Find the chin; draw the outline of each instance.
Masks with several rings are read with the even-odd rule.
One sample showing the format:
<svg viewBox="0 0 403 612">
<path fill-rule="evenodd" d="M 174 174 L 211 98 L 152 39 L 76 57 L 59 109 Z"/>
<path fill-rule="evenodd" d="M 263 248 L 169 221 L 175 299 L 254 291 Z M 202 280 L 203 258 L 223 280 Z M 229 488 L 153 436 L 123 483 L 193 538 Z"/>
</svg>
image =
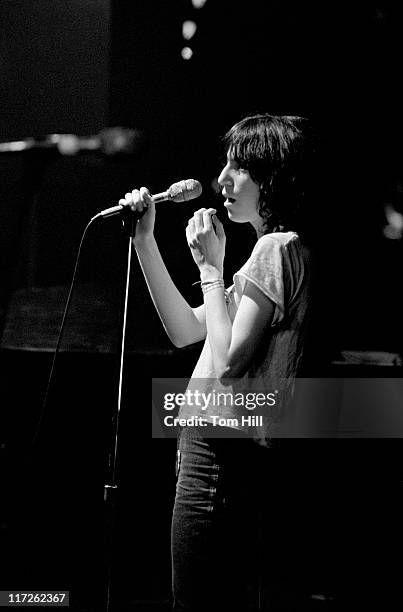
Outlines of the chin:
<svg viewBox="0 0 403 612">
<path fill-rule="evenodd" d="M 249 223 L 249 221 L 245 219 L 240 218 L 230 214 L 228 214 L 228 218 L 233 222 L 235 223 L 242 224 Z"/>
</svg>

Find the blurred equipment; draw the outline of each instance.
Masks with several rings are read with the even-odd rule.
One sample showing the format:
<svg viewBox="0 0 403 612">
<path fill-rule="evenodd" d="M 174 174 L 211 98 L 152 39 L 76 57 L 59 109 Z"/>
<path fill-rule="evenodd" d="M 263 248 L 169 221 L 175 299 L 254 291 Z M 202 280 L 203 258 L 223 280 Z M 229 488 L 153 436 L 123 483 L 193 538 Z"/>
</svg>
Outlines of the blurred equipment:
<svg viewBox="0 0 403 612">
<path fill-rule="evenodd" d="M 139 161 L 145 151 L 146 139 L 145 133 L 141 129 L 117 126 L 104 128 L 97 134 L 84 136 L 73 134 L 50 134 L 43 136 L 31 136 L 18 140 L 0 143 L 0 155 L 12 158 L 21 153 L 21 189 L 22 195 L 18 223 L 18 234 L 13 256 L 13 269 L 8 275 L 10 279 L 3 287 L 4 297 L 1 301 L 6 305 L 12 291 L 22 286 L 29 287 L 38 285 L 37 277 L 40 233 L 39 218 L 44 207 L 42 184 L 52 165 L 60 161 L 73 164 L 78 155 L 82 155 L 82 165 L 77 161 L 78 170 L 83 169 L 88 160 L 93 159 L 92 174 L 88 174 L 88 181 L 94 176 L 94 164 L 103 165 L 116 160 L 131 165 L 133 160 Z M 114 167 L 120 165 L 113 163 Z"/>
<path fill-rule="evenodd" d="M 125 155 L 137 155 L 142 152 L 146 141 L 144 133 L 140 130 L 126 127 L 111 127 L 102 129 L 97 135 L 82 136 L 71 134 L 50 134 L 40 138 L 29 137 L 21 140 L 0 143 L 0 153 L 13 153 L 37 150 L 50 150 L 55 149 L 62 155 L 75 155 L 81 152 L 97 151 L 108 156 Z"/>
</svg>

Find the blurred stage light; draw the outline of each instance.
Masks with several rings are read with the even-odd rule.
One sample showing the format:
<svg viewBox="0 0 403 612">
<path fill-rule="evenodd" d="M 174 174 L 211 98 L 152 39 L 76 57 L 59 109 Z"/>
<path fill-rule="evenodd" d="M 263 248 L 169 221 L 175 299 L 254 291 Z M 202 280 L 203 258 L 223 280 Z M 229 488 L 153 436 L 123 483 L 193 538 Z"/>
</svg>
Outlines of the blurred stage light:
<svg viewBox="0 0 403 612">
<path fill-rule="evenodd" d="M 184 39 L 186 40 L 190 40 L 194 35 L 197 29 L 197 26 L 195 22 L 190 20 L 186 20 L 188 21 L 183 22 L 182 29 L 182 34 Z"/>
<path fill-rule="evenodd" d="M 388 223 L 383 229 L 383 234 L 387 239 L 398 240 L 402 239 L 403 235 L 403 215 L 399 212 L 390 204 L 386 204 L 384 208 L 386 219 Z"/>
<path fill-rule="evenodd" d="M 207 0 L 192 0 L 192 4 L 194 8 L 198 9 L 203 7 L 205 5 L 206 1 Z"/>
<path fill-rule="evenodd" d="M 189 47 L 184 47 L 181 52 L 182 58 L 185 60 L 189 60 L 192 58 L 193 54 L 193 52 L 191 48 Z"/>
</svg>

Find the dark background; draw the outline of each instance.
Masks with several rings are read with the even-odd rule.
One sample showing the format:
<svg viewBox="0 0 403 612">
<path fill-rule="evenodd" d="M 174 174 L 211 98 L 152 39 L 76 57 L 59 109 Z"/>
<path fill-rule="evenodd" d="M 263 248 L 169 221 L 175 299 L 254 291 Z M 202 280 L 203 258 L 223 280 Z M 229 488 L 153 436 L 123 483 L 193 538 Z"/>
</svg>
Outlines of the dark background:
<svg viewBox="0 0 403 612">
<path fill-rule="evenodd" d="M 197 273 L 187 250 L 183 229 L 194 208 L 217 201 L 212 185 L 220 169 L 218 140 L 233 123 L 246 113 L 301 114 L 314 119 L 323 137 L 324 170 L 322 195 L 314 222 L 322 238 L 325 289 L 320 331 L 335 359 L 341 350 L 402 354 L 402 327 L 399 285 L 402 256 L 401 240 L 386 240 L 382 231 L 385 224 L 384 207 L 402 176 L 401 9 L 380 4 L 377 8 L 329 2 L 317 6 L 284 2 L 207 2 L 200 11 L 188 1 L 145 0 L 132 3 L 104 0 L 2 0 L 0 7 L 0 142 L 65 133 L 88 136 L 110 126 L 124 126 L 141 132 L 140 146 L 129 156 L 111 156 L 99 151 L 67 156 L 53 150 L 0 155 L 0 304 L 3 335 L 1 350 L 2 464 L 6 466 L 3 489 L 5 513 L 1 525 L 8 555 L 2 588 L 70 589 L 77 609 L 100 609 L 104 580 L 104 511 L 103 496 L 112 410 L 116 407 L 117 379 L 116 362 L 127 243 L 119 218 L 92 226 L 83 248 L 77 282 L 48 406 L 33 446 L 53 350 L 80 237 L 87 222 L 96 212 L 113 204 L 128 190 L 145 184 L 157 193 L 181 178 L 194 177 L 203 182 L 203 196 L 192 207 L 160 206 L 157 231 L 162 251 L 176 284 L 192 303 L 198 303 Z M 330 593 L 346 609 L 350 602 L 378 596 L 384 601 L 395 584 L 391 554 L 398 527 L 398 485 L 401 472 L 398 440 L 310 441 L 288 443 L 283 454 L 272 459 L 275 471 L 288 476 L 296 457 L 303 466 L 297 486 L 276 489 L 278 535 L 267 533 L 270 543 L 263 574 L 271 592 Z M 169 522 L 174 489 L 175 440 L 151 440 L 148 413 L 151 376 L 190 376 L 198 347 L 177 351 L 166 341 L 134 260 L 131 284 L 128 349 L 120 431 L 115 543 L 113 554 L 114 598 L 124 610 L 134 601 L 164 601 L 170 598 Z M 252 237 L 246 227 L 225 225 L 231 247 L 226 268 L 228 279 L 250 251 Z M 199 28 L 190 42 L 194 57 L 182 60 L 182 21 L 193 18 Z"/>
</svg>

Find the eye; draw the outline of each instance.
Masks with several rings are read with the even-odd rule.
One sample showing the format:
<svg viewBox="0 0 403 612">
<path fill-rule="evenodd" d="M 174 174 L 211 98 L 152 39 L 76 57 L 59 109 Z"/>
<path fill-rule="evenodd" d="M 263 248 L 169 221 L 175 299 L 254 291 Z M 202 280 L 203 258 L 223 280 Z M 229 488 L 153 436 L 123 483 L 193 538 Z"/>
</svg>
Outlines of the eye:
<svg viewBox="0 0 403 612">
<path fill-rule="evenodd" d="M 241 170 L 241 166 L 240 166 L 239 162 L 236 161 L 232 159 L 233 160 L 228 160 L 228 165 L 229 163 L 230 168 L 236 171 L 240 171 Z"/>
<path fill-rule="evenodd" d="M 233 160 L 232 159 L 231 165 L 233 169 L 239 173 L 248 173 L 248 171 L 246 167 L 240 162 Z"/>
</svg>

